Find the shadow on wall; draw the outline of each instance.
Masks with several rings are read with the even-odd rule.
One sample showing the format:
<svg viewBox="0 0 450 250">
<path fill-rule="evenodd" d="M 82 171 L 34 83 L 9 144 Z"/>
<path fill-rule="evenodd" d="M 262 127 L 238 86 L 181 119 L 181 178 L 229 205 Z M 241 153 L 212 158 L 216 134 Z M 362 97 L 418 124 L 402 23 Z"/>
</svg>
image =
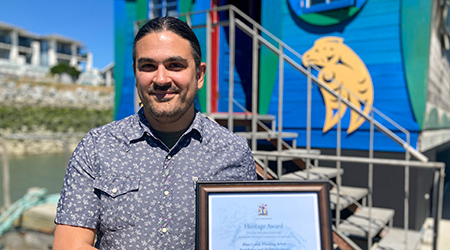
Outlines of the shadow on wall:
<svg viewBox="0 0 450 250">
<path fill-rule="evenodd" d="M 423 130 L 432 129 L 450 129 L 450 121 L 448 118 L 446 113 L 441 114 L 441 117 L 439 114 L 436 108 L 432 108 L 430 112 L 428 114 L 425 120 Z"/>
</svg>

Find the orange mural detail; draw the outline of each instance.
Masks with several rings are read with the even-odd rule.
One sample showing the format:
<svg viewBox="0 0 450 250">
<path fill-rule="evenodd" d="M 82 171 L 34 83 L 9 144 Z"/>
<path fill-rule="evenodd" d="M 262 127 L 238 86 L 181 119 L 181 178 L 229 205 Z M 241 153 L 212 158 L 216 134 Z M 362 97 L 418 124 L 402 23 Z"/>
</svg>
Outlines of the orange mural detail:
<svg viewBox="0 0 450 250">
<path fill-rule="evenodd" d="M 371 111 L 374 99 L 374 91 L 371 77 L 364 63 L 352 49 L 343 43 L 343 38 L 337 37 L 323 37 L 316 40 L 312 48 L 304 53 L 302 60 L 303 66 L 315 65 L 321 68 L 317 78 L 338 93 L 339 83 L 344 87 L 341 91 L 342 98 L 347 100 L 367 114 Z M 340 117 L 342 118 L 348 108 L 342 101 L 338 115 L 338 99 L 323 88 L 320 88 L 323 97 L 326 111 L 323 132 L 324 133 L 334 127 L 338 122 Z M 350 122 L 347 131 L 347 135 L 358 129 L 365 121 L 358 113 L 352 110 L 350 116 Z"/>
</svg>

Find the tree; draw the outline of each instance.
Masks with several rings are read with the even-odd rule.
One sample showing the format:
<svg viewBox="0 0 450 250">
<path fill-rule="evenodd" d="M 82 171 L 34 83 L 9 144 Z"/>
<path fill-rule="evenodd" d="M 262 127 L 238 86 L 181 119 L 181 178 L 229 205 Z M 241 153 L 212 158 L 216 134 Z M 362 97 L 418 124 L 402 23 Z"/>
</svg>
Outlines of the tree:
<svg viewBox="0 0 450 250">
<path fill-rule="evenodd" d="M 79 76 L 81 72 L 79 71 L 75 68 L 71 66 L 66 63 L 59 63 L 58 65 L 54 66 L 50 69 L 51 74 L 57 74 L 61 75 L 61 74 L 65 73 L 71 76 L 73 79 L 74 80 L 78 79 Z"/>
</svg>

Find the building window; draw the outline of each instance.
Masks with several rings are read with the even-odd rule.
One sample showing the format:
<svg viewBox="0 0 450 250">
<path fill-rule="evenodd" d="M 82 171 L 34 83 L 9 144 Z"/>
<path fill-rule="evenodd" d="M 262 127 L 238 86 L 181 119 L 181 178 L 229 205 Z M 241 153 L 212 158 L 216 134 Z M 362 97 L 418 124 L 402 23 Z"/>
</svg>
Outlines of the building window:
<svg viewBox="0 0 450 250">
<path fill-rule="evenodd" d="M 32 54 L 30 53 L 23 52 L 19 52 L 19 57 L 23 58 L 24 59 L 26 64 L 31 64 L 31 62 Z"/>
<path fill-rule="evenodd" d="M 150 3 L 149 7 L 150 13 L 149 18 L 152 19 L 158 17 L 172 16 L 177 14 L 177 0 L 151 0 Z"/>
<path fill-rule="evenodd" d="M 11 38 L 9 34 L 9 33 L 2 31 L 0 31 L 0 43 L 12 44 L 11 43 Z"/>
<path fill-rule="evenodd" d="M 49 44 L 48 46 L 48 41 L 42 40 L 40 43 L 40 48 L 41 52 L 47 52 L 48 50 Z"/>
<path fill-rule="evenodd" d="M 9 59 L 10 50 L 2 49 L 0 49 L 0 59 Z"/>
<path fill-rule="evenodd" d="M 70 44 L 62 43 L 57 43 L 57 53 L 65 54 L 67 55 L 71 55 L 71 46 Z"/>
<path fill-rule="evenodd" d="M 306 14 L 309 13 L 314 13 L 333 10 L 343 8 L 347 8 L 355 5 L 355 0 L 300 0 L 300 6 L 302 10 L 302 12 Z"/>
<path fill-rule="evenodd" d="M 19 36 L 19 46 L 27 47 L 31 47 L 31 45 L 32 39 L 25 37 Z"/>
</svg>

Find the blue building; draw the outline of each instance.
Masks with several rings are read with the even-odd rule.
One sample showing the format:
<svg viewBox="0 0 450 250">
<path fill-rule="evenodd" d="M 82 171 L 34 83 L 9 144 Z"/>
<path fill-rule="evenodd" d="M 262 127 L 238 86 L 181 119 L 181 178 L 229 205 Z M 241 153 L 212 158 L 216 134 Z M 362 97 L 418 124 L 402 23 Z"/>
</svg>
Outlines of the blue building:
<svg viewBox="0 0 450 250">
<path fill-rule="evenodd" d="M 251 125 L 239 127 L 239 118 L 222 119 L 232 112 L 243 121 L 257 113 L 264 124 L 274 129 L 264 137 L 246 134 L 254 152 L 271 149 L 281 153 L 281 137 L 293 149 L 315 150 L 321 154 L 365 158 L 372 158 L 371 154 L 384 159 L 450 163 L 450 56 L 450 27 L 449 6 L 446 1 L 410 0 L 250 0 L 246 1 L 228 0 L 139 0 L 133 1 L 115 0 L 116 22 L 116 119 L 122 118 L 135 112 L 137 107 L 131 63 L 132 37 L 141 21 L 158 16 L 173 15 L 190 12 L 198 13 L 213 8 L 217 10 L 193 15 L 179 15 L 193 27 L 200 40 L 208 68 L 208 85 L 198 93 L 198 108 L 204 113 L 239 132 L 247 131 Z M 414 168 L 404 177 L 407 167 L 397 168 L 389 164 L 375 163 L 375 170 L 354 162 L 332 162 L 324 160 L 321 166 L 341 168 L 345 173 L 342 178 L 334 176 L 330 178 L 340 184 L 371 189 L 370 201 L 376 206 L 395 209 L 394 226 L 419 230 L 425 219 L 433 214 L 430 196 L 437 192 L 433 179 L 434 172 L 429 168 Z M 281 175 L 288 174 L 290 167 L 285 161 L 280 171 L 279 159 L 276 166 L 271 165 L 275 178 L 282 179 Z M 404 200 L 405 182 L 409 184 L 407 206 Z M 236 6 L 237 11 L 230 15 L 228 5 Z M 372 178 L 373 186 L 368 187 L 367 178 Z M 303 158 L 303 167 L 310 163 Z M 269 138 L 272 143 L 260 138 Z"/>
</svg>

